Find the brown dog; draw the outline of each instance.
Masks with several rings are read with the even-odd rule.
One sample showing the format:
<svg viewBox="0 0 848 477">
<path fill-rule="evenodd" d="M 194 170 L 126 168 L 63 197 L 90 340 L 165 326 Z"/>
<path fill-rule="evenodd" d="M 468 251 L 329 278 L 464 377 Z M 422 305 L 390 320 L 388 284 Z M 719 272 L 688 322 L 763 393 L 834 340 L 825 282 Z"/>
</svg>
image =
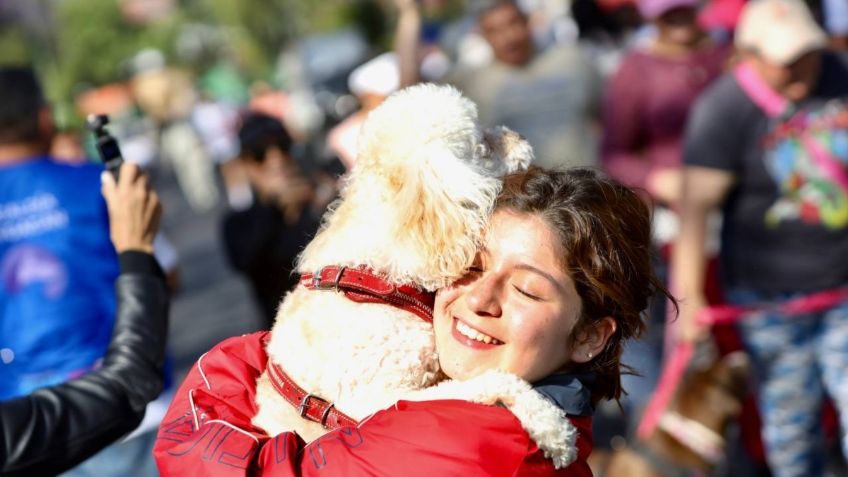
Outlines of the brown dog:
<svg viewBox="0 0 848 477">
<path fill-rule="evenodd" d="M 694 475 L 710 475 L 719 461 L 724 457 L 725 447 L 724 435 L 727 428 L 740 414 L 743 400 L 747 393 L 750 368 L 747 357 L 741 352 L 734 352 L 705 364 L 690 366 L 676 393 L 652 435 L 646 441 L 638 441 L 614 452 L 603 475 L 607 477 L 672 477 Z"/>
</svg>

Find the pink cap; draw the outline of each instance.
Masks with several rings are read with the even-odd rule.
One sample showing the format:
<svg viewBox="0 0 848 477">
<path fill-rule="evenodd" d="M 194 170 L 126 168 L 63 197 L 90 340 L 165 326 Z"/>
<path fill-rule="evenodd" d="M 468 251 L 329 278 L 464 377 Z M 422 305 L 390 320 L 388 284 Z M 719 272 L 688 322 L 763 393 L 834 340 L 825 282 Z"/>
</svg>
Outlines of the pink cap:
<svg viewBox="0 0 848 477">
<path fill-rule="evenodd" d="M 653 20 L 659 17 L 665 13 L 675 8 L 684 7 L 698 7 L 702 1 L 699 0 L 638 0 L 637 4 L 640 12 L 644 19 L 649 20 Z"/>
</svg>

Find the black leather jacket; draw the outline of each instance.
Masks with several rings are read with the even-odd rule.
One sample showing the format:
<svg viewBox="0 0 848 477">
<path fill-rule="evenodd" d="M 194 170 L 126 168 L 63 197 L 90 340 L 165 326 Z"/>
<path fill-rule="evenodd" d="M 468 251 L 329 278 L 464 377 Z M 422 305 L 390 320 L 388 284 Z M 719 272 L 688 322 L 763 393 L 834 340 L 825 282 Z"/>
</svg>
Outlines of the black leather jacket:
<svg viewBox="0 0 848 477">
<path fill-rule="evenodd" d="M 125 252 L 120 255 L 121 273 L 116 283 L 117 314 L 111 341 L 101 368 L 82 377 L 63 384 L 38 390 L 27 396 L 0 403 L 0 476 L 41 476 L 58 474 L 83 461 L 136 427 L 144 416 L 145 406 L 161 392 L 169 297 L 161 270 L 152 256 L 139 252 Z"/>
</svg>

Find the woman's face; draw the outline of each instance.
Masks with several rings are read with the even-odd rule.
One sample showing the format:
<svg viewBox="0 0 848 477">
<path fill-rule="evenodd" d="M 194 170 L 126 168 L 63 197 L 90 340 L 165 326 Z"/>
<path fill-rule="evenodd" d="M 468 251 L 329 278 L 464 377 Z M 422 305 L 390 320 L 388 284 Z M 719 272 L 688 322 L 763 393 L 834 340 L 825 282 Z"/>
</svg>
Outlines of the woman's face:
<svg viewBox="0 0 848 477">
<path fill-rule="evenodd" d="M 697 23 L 697 12 L 695 8 L 691 7 L 679 7 L 671 10 L 663 14 L 655 20 L 655 24 L 658 30 L 659 35 L 665 42 L 678 45 L 687 46 L 693 46 L 705 35 Z"/>
<path fill-rule="evenodd" d="M 510 372 L 532 383 L 559 370 L 574 359 L 568 346 L 571 332 L 581 312 L 581 300 L 570 277 L 565 273 L 558 257 L 560 248 L 553 230 L 538 216 L 499 211 L 494 214 L 486 243 L 479 251 L 471 270 L 454 284 L 439 291 L 436 297 L 434 319 L 436 343 L 441 365 L 447 375 L 456 379 L 467 379 L 492 369 Z"/>
</svg>

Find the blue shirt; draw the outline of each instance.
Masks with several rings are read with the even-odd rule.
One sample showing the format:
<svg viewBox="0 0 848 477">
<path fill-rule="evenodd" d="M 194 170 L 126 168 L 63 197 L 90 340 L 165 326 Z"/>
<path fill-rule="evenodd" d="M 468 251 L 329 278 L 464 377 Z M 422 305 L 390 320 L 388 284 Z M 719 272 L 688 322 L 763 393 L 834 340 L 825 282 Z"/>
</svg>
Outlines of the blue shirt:
<svg viewBox="0 0 848 477">
<path fill-rule="evenodd" d="M 0 167 L 0 400 L 26 394 L 38 388 L 65 381 L 90 370 L 105 353 L 110 337 L 115 314 L 114 282 L 118 274 L 117 255 L 110 240 L 107 209 L 100 193 L 100 174 L 102 167 L 94 164 L 72 165 L 55 163 L 48 158 L 35 158 Z"/>
<path fill-rule="evenodd" d="M 533 388 L 553 402 L 571 416 L 591 416 L 595 410 L 591 400 L 591 391 L 587 386 L 594 382 L 596 376 L 592 373 L 582 374 L 555 373 L 533 384 Z"/>
</svg>

